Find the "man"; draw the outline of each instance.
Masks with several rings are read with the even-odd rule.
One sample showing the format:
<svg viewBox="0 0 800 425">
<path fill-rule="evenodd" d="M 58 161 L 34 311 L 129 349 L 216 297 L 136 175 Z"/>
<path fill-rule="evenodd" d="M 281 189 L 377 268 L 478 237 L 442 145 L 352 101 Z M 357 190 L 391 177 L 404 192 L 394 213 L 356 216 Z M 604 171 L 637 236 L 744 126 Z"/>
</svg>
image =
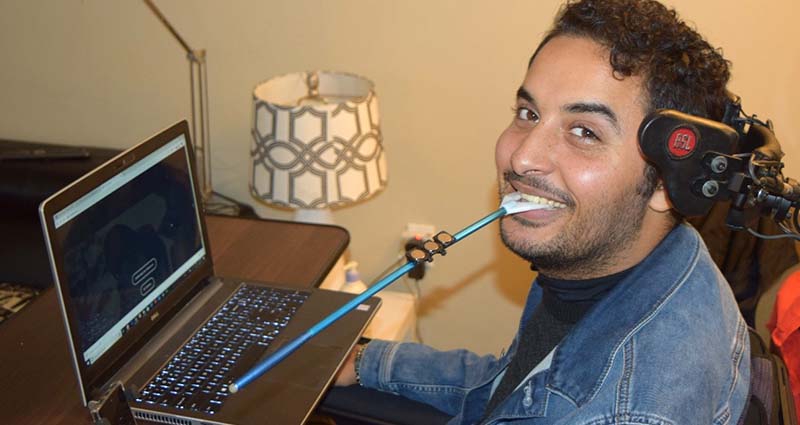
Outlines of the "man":
<svg viewBox="0 0 800 425">
<path fill-rule="evenodd" d="M 659 108 L 670 108 L 719 120 L 723 116 L 729 72 L 727 63 L 712 47 L 660 3 L 646 0 L 588 0 L 567 3 L 533 56 L 517 96 L 513 121 L 500 136 L 495 150 L 501 196 L 519 190 L 532 201 L 555 206 L 505 217 L 501 221 L 501 238 L 510 249 L 533 264 L 540 273 L 531 290 L 515 341 L 503 357 L 481 356 L 461 350 L 442 352 L 417 344 L 399 344 L 376 340 L 357 349 L 338 379 L 338 385 L 356 383 L 422 401 L 454 416 L 451 423 L 610 424 L 735 424 L 743 413 L 749 385 L 749 346 L 746 327 L 727 284 L 712 261 L 699 236 L 675 214 L 653 168 L 645 163 L 638 148 L 637 129 L 647 113 Z"/>
</svg>

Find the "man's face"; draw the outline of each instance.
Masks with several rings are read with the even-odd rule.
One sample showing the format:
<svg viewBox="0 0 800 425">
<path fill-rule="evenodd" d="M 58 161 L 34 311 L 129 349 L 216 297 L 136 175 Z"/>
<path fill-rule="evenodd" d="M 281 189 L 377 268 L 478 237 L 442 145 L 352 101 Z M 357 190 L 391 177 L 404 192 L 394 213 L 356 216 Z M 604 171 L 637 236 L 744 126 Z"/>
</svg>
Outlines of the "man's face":
<svg viewBox="0 0 800 425">
<path fill-rule="evenodd" d="M 637 263 L 653 247 L 641 241 L 649 239 L 641 229 L 649 214 L 645 194 L 644 161 L 640 155 L 637 144 L 637 131 L 645 113 L 642 80 L 637 77 L 614 78 L 607 49 L 588 39 L 561 36 L 552 39 L 542 48 L 530 67 L 518 93 L 513 121 L 500 136 L 496 148 L 496 164 L 498 169 L 501 195 L 516 191 L 554 201 L 555 208 L 531 211 L 506 217 L 501 221 L 501 234 L 506 245 L 520 256 L 533 262 L 542 271 L 554 277 L 596 277 L 620 271 Z M 644 255 L 636 250 L 647 247 Z"/>
</svg>

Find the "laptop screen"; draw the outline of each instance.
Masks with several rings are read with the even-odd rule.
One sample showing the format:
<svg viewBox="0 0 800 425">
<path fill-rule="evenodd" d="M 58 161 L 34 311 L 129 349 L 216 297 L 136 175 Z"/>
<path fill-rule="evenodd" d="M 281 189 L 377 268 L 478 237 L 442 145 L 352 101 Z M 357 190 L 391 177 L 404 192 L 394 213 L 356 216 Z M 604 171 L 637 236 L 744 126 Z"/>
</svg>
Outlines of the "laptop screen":
<svg viewBox="0 0 800 425">
<path fill-rule="evenodd" d="M 186 135 L 179 135 L 53 214 L 54 233 L 51 238 L 63 255 L 62 269 L 73 317 L 77 326 L 75 351 L 87 367 L 93 364 L 142 319 L 148 317 L 170 291 L 204 259 L 206 252 L 199 224 L 197 201 L 192 185 Z"/>
</svg>

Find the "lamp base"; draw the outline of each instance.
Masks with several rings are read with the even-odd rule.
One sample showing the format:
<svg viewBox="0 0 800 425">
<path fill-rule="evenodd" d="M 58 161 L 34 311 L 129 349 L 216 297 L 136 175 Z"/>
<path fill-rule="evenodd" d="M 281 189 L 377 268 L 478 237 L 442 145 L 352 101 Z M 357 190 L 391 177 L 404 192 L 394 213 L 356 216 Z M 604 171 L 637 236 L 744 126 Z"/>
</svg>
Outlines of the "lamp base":
<svg viewBox="0 0 800 425">
<path fill-rule="evenodd" d="M 324 208 L 320 209 L 295 209 L 294 221 L 316 224 L 323 224 L 332 225 L 334 224 L 332 212 L 330 208 Z M 339 291 L 345 285 L 345 268 L 344 270 L 345 261 L 342 255 L 337 261 L 329 273 L 319 287 L 326 289 Z"/>
<path fill-rule="evenodd" d="M 329 208 L 324 208 L 320 209 L 295 209 L 294 221 L 301 222 L 319 224 L 334 224 L 332 212 Z"/>
</svg>

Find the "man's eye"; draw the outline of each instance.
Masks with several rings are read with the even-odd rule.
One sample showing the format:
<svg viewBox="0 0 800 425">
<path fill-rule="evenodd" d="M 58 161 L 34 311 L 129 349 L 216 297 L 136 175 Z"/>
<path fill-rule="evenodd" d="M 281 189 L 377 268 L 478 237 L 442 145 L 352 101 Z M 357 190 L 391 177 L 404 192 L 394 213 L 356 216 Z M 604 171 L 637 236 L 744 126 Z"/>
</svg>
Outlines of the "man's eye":
<svg viewBox="0 0 800 425">
<path fill-rule="evenodd" d="M 526 121 L 537 122 L 539 118 L 537 114 L 529 108 L 525 107 L 515 107 L 514 110 L 516 119 L 524 120 Z"/>
<path fill-rule="evenodd" d="M 570 133 L 580 138 L 580 139 L 599 140 L 599 139 L 593 131 L 585 127 L 574 127 L 569 130 Z"/>
</svg>

